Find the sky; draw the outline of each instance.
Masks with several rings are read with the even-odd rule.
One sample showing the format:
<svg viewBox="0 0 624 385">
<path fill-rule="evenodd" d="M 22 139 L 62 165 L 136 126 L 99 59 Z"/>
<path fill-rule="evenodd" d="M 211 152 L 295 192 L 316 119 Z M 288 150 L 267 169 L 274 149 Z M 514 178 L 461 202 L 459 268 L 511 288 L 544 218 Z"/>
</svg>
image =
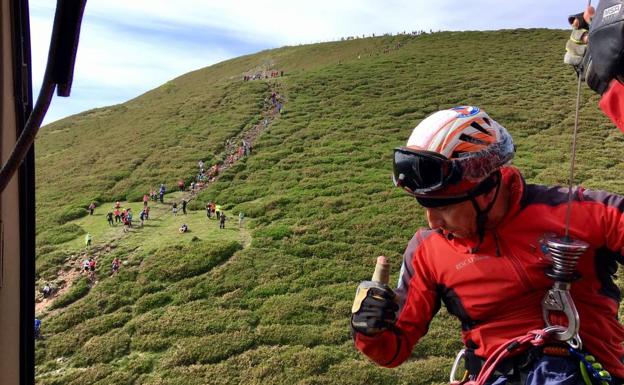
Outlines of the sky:
<svg viewBox="0 0 624 385">
<path fill-rule="evenodd" d="M 174 0 L 88 0 L 83 19 L 72 90 L 70 98 L 55 97 L 43 124 L 93 108 L 122 103 L 188 72 L 239 56 L 277 47 L 337 40 L 343 37 L 390 33 L 417 30 L 490 30 L 516 28 L 567 28 L 567 16 L 584 8 L 587 3 L 564 0 L 525 0 L 521 1 L 477 0 L 470 1 L 448 0 L 317 0 L 313 2 L 294 0 Z M 44 72 L 56 2 L 51 0 L 30 0 L 30 11 L 34 98 L 38 93 Z"/>
</svg>

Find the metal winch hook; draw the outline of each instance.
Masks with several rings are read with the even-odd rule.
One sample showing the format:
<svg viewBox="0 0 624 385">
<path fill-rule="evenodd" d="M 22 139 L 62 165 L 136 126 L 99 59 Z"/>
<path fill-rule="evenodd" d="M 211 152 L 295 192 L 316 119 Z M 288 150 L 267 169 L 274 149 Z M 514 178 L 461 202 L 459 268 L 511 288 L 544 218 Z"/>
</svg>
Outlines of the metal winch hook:
<svg viewBox="0 0 624 385">
<path fill-rule="evenodd" d="M 577 280 L 580 276 L 575 270 L 577 264 L 579 259 L 589 247 L 587 243 L 567 237 L 558 237 L 552 234 L 547 234 L 544 239 L 544 243 L 548 250 L 548 254 L 552 257 L 553 265 L 545 274 L 555 281 L 552 287 L 545 296 L 542 302 L 543 319 L 547 326 L 559 326 L 560 330 L 552 331 L 552 337 L 557 340 L 567 342 L 571 347 L 580 348 L 582 343 L 578 334 L 580 326 L 579 314 L 576 308 L 570 292 L 571 285 L 573 281 Z M 568 323 L 567 329 L 558 325 L 552 325 L 550 315 L 555 312 L 562 313 L 566 316 Z"/>
<path fill-rule="evenodd" d="M 569 341 L 578 335 L 580 324 L 579 316 L 569 290 L 570 284 L 557 281 L 545 296 L 542 305 L 543 319 L 548 326 L 556 326 L 551 324 L 550 319 L 551 313 L 556 312 L 563 313 L 566 317 L 569 325 L 563 330 L 560 329 L 552 332 L 552 337 L 560 341 Z"/>
</svg>

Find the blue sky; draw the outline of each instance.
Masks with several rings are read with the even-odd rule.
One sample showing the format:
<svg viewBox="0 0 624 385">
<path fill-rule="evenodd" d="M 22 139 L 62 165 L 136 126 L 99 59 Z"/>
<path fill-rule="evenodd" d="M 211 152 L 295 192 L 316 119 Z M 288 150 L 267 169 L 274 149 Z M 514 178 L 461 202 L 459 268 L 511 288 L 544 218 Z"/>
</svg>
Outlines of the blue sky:
<svg viewBox="0 0 624 385">
<path fill-rule="evenodd" d="M 512 1 L 488 0 L 460 1 L 444 0 L 429 1 L 415 0 L 317 0 L 313 2 L 290 0 L 239 1 L 207 0 L 88 0 L 84 16 L 71 98 L 54 98 L 44 124 L 95 107 L 122 103 L 185 73 L 231 58 L 279 46 L 337 40 L 345 36 L 380 34 L 416 30 L 491 30 L 507 28 L 567 28 L 567 16 L 584 8 L 586 3 L 561 0 L 538 0 Z M 34 91 L 36 96 L 43 74 L 56 2 L 49 0 L 30 0 Z"/>
</svg>

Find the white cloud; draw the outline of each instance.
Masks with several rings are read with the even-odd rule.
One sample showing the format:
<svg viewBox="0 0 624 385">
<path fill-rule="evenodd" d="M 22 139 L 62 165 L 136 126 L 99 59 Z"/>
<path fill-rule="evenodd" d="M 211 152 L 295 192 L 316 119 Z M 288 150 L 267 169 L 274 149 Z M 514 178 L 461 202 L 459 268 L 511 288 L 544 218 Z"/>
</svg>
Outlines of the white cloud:
<svg viewBox="0 0 624 385">
<path fill-rule="evenodd" d="M 363 0 L 318 0 L 314 2 L 287 0 L 244 1 L 168 0 L 88 0 L 85 11 L 73 86 L 72 99 L 54 102 L 46 121 L 50 122 L 63 116 L 90 108 L 122 102 L 184 73 L 236 56 L 278 46 L 334 40 L 347 36 L 417 30 L 459 30 L 531 27 L 566 28 L 566 16 L 583 7 L 563 0 L 508 2 L 496 0 L 479 0 L 468 2 L 453 0 L 391 0 L 385 1 Z M 31 0 L 33 79 L 37 91 L 44 70 L 55 4 L 47 0 Z"/>
</svg>

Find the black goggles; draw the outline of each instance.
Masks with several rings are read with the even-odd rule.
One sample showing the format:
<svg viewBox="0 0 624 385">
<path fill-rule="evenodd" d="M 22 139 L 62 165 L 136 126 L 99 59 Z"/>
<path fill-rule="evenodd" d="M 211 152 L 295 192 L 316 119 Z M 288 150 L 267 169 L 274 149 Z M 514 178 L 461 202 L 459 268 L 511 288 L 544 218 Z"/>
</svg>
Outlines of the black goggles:
<svg viewBox="0 0 624 385">
<path fill-rule="evenodd" d="M 402 147 L 394 148 L 393 175 L 393 181 L 396 186 L 401 187 L 414 195 L 426 194 L 431 192 L 436 191 L 461 180 L 461 168 L 458 163 L 453 161 L 438 153 L 429 151 L 419 150 L 412 150 Z"/>
</svg>

